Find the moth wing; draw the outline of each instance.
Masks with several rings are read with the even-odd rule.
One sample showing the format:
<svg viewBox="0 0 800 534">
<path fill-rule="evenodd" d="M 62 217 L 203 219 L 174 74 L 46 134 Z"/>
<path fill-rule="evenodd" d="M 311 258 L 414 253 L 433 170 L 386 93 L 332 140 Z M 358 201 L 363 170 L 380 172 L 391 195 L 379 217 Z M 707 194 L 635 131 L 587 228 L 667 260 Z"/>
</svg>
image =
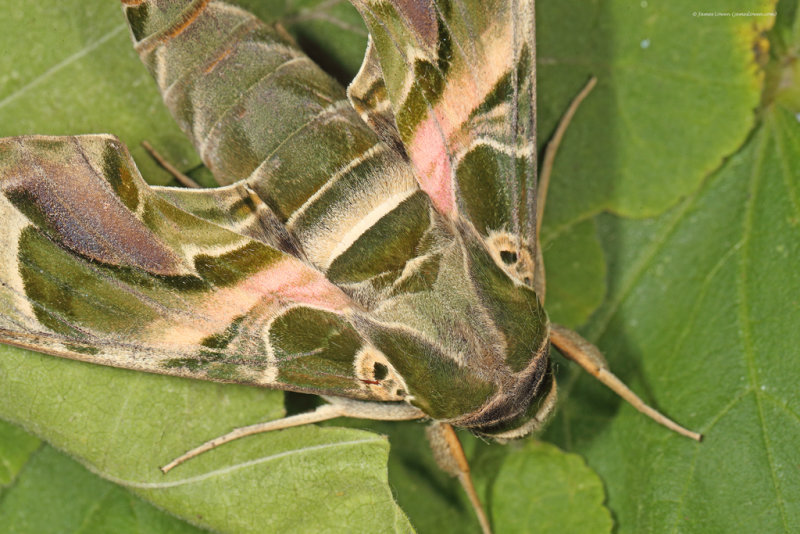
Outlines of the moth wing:
<svg viewBox="0 0 800 534">
<path fill-rule="evenodd" d="M 369 35 L 366 52 L 359 71 L 347 89 L 347 96 L 354 109 L 358 112 L 362 120 L 369 125 L 382 140 L 401 154 L 405 154 L 405 149 L 396 127 L 394 113 L 387 92 L 381 69 L 379 56 L 371 35 Z"/>
<path fill-rule="evenodd" d="M 305 259 L 302 247 L 277 215 L 246 182 L 239 182 L 228 186 L 210 189 L 199 189 L 164 187 L 150 187 L 154 192 L 175 206 L 197 217 L 229 230 L 257 240 L 301 259 Z"/>
<path fill-rule="evenodd" d="M 267 25 L 245 10 L 222 2 L 194 1 L 181 3 L 145 0 L 122 4 L 130 26 L 135 50 L 156 81 L 165 103 L 178 124 L 194 145 L 203 161 L 221 185 L 227 185 L 243 180 L 268 180 L 271 173 L 280 171 L 280 162 L 297 171 L 300 163 L 307 164 L 308 152 L 294 143 L 327 122 L 336 121 L 349 106 L 343 88 L 300 50 L 290 36 L 279 28 Z"/>
<path fill-rule="evenodd" d="M 399 135 L 414 166 L 421 188 L 429 195 L 438 211 L 451 217 L 468 219 L 485 239 L 490 250 L 513 275 L 528 283 L 532 282 L 536 249 L 535 191 L 536 187 L 534 6 L 532 0 L 465 0 L 460 2 L 387 0 L 352 0 L 366 21 L 379 59 L 387 94 L 392 106 Z"/>
<path fill-rule="evenodd" d="M 99 135 L 74 137 L 29 137 L 0 139 L 0 221 L 4 230 L 0 236 L 0 342 L 84 361 L 163 374 L 373 400 L 396 400 L 356 368 L 367 347 L 346 318 L 352 301 L 319 272 L 290 255 L 264 243 L 197 218 L 156 195 L 141 178 L 125 146 L 112 136 Z"/>
</svg>

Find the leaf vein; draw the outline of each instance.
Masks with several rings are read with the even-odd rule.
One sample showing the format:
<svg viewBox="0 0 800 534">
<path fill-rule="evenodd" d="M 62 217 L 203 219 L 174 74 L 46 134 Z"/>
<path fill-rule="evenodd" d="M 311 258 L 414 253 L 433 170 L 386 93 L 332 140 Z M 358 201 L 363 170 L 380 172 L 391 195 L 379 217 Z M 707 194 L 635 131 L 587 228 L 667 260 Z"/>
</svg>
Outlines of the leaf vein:
<svg viewBox="0 0 800 534">
<path fill-rule="evenodd" d="M 743 223 L 742 252 L 740 256 L 739 268 L 740 274 L 737 279 L 739 333 L 743 347 L 745 364 L 749 372 L 749 381 L 753 391 L 757 391 L 759 383 L 759 378 L 755 360 L 754 344 L 750 326 L 752 322 L 747 304 L 748 300 L 747 284 L 749 269 L 749 260 L 748 251 L 752 234 L 755 205 L 759 190 L 761 175 L 763 171 L 766 148 L 770 136 L 768 132 L 764 131 L 756 152 L 750 175 L 749 193 L 746 200 L 745 211 Z M 775 471 L 775 461 L 767 431 L 763 406 L 761 397 L 756 394 L 755 398 L 764 449 L 770 469 L 770 475 L 783 526 L 785 532 L 790 532 L 783 496 Z"/>
<path fill-rule="evenodd" d="M 110 31 L 95 41 L 89 44 L 50 68 L 35 78 L 0 101 L 0 109 L 16 100 L 58 72 L 84 57 L 118 34 L 126 28 L 127 24 L 121 24 Z"/>
<path fill-rule="evenodd" d="M 239 470 L 298 454 L 306 454 L 330 448 L 354 446 L 365 444 L 385 442 L 383 438 L 369 438 L 316 445 L 286 451 L 229 466 L 199 475 L 179 480 L 168 482 L 139 482 L 120 478 L 101 472 L 91 465 L 86 466 L 89 470 L 106 479 L 119 485 L 134 489 L 159 490 L 199 483 L 214 477 L 226 475 Z"/>
<path fill-rule="evenodd" d="M 684 322 L 682 330 L 677 339 L 673 354 L 679 354 L 683 347 L 700 312 L 702 302 L 705 297 L 712 282 L 718 273 L 736 252 L 741 248 L 744 241 L 740 240 L 735 243 L 724 253 L 713 267 L 708 272 L 704 278 L 700 286 L 699 291 L 696 292 L 694 302 L 691 310 Z M 669 375 L 675 364 L 675 358 L 669 360 L 665 374 Z"/>
<path fill-rule="evenodd" d="M 684 216 L 695 203 L 699 197 L 696 191 L 678 208 L 666 227 L 652 242 L 650 247 L 641 255 L 639 260 L 635 263 L 631 274 L 625 282 L 617 297 L 610 302 L 604 309 L 608 310 L 598 319 L 596 326 L 587 333 L 587 339 L 594 342 L 604 333 L 621 305 L 653 262 L 660 251 L 666 244 L 669 238 L 677 229 Z"/>
</svg>

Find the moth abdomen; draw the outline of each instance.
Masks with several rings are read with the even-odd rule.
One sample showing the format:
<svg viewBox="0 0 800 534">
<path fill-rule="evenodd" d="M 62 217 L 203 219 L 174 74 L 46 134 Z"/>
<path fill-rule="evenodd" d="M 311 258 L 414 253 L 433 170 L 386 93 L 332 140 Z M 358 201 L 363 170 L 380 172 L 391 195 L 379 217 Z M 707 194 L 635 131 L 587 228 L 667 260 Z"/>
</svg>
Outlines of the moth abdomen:
<svg viewBox="0 0 800 534">
<path fill-rule="evenodd" d="M 162 2 L 146 1 L 124 6 L 137 51 L 158 84 L 166 105 L 178 123 L 194 144 L 203 160 L 222 185 L 248 177 L 262 161 L 305 117 L 336 100 L 336 84 L 319 73 L 311 61 L 284 35 L 261 22 L 251 14 L 231 5 L 214 1 Z M 273 116 L 253 112 L 259 106 L 274 112 Z M 275 121 L 274 117 L 284 117 L 282 122 Z"/>
<path fill-rule="evenodd" d="M 430 225 L 430 204 L 401 152 L 384 143 L 350 105 L 343 87 L 310 60 L 283 31 L 264 24 L 238 8 L 219 2 L 188 2 L 178 7 L 148 0 L 125 6 L 138 52 L 156 79 L 168 108 L 195 145 L 203 160 L 222 185 L 242 180 L 286 229 L 296 247 L 292 253 L 328 273 L 332 281 L 355 284 L 392 272 L 399 276 L 407 260 L 414 257 L 420 238 Z M 190 201 L 180 206 L 200 216 Z"/>
</svg>

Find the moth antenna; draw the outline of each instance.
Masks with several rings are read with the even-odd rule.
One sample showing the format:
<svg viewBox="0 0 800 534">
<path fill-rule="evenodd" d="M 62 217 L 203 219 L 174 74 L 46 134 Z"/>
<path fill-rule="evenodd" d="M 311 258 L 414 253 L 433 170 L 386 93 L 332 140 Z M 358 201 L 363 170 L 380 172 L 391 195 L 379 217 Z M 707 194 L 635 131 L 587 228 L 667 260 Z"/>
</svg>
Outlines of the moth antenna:
<svg viewBox="0 0 800 534">
<path fill-rule="evenodd" d="M 593 76 L 578 94 L 574 97 L 567 110 L 561 119 L 552 138 L 545 149 L 539 181 L 537 193 L 537 198 L 536 213 L 537 217 L 536 226 L 536 232 L 537 242 L 539 242 L 539 237 L 550 179 L 556 155 L 566 130 L 578 109 L 580 105 L 594 88 L 597 82 L 597 78 Z"/>
<path fill-rule="evenodd" d="M 199 184 L 191 178 L 183 173 L 166 160 L 161 154 L 156 151 L 148 141 L 142 141 L 141 145 L 156 162 L 160 166 L 168 172 L 180 183 L 186 187 L 191 188 L 202 188 Z"/>
<path fill-rule="evenodd" d="M 175 467 L 201 454 L 224 444 L 240 438 L 260 433 L 324 421 L 344 415 L 342 409 L 336 404 L 324 404 L 313 411 L 295 415 L 276 420 L 268 421 L 238 428 L 226 434 L 211 440 L 189 451 L 162 467 L 161 471 L 165 474 Z"/>
<path fill-rule="evenodd" d="M 435 460 L 441 469 L 451 475 L 457 477 L 462 487 L 467 494 L 478 518 L 483 534 L 492 534 L 491 526 L 476 491 L 471 478 L 469 465 L 459 439 L 452 425 L 435 421 L 426 428 L 426 435 L 433 451 Z"/>
<path fill-rule="evenodd" d="M 217 447 L 240 438 L 260 433 L 278 430 L 320 422 L 339 417 L 348 417 L 364 419 L 397 421 L 418 419 L 426 417 L 424 412 L 410 405 L 402 403 L 383 405 L 379 403 L 358 400 L 341 397 L 322 396 L 329 403 L 320 406 L 313 411 L 238 428 L 224 435 L 211 440 L 189 451 L 162 467 L 161 471 L 165 473 L 188 460 Z"/>
<path fill-rule="evenodd" d="M 682 435 L 698 441 L 702 441 L 702 435 L 684 428 L 648 405 L 608 369 L 608 365 L 598 348 L 573 331 L 559 325 L 551 324 L 550 340 L 564 356 L 575 362 L 638 410 L 660 424 Z"/>
</svg>

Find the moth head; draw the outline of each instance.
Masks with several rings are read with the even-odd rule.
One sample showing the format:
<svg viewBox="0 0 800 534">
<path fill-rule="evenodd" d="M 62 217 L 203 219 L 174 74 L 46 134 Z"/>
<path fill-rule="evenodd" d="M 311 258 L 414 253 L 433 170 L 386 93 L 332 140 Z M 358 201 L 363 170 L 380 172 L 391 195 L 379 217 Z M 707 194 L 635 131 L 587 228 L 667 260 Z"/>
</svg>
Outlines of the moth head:
<svg viewBox="0 0 800 534">
<path fill-rule="evenodd" d="M 539 384 L 537 395 L 532 396 L 526 409 L 515 416 L 507 419 L 481 426 L 470 428 L 475 434 L 501 442 L 505 442 L 509 440 L 522 438 L 542 428 L 552 414 L 556 404 L 557 396 L 557 386 L 553 374 L 548 372 L 543 383 Z"/>
</svg>

